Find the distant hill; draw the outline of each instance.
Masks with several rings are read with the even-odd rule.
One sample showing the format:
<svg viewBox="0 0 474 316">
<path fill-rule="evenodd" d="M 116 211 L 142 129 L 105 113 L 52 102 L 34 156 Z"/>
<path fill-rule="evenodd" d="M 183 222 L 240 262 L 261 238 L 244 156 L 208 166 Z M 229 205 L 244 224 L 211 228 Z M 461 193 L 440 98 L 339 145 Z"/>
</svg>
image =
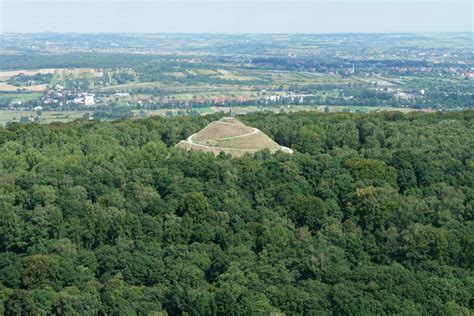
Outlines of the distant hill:
<svg viewBox="0 0 474 316">
<path fill-rule="evenodd" d="M 199 132 L 190 136 L 185 140 L 179 142 L 176 146 L 188 150 L 195 150 L 217 154 L 224 152 L 233 156 L 241 156 L 247 153 L 253 153 L 262 150 L 267 149 L 272 152 L 281 151 L 291 154 L 293 151 L 289 148 L 282 146 L 278 144 L 259 129 L 247 126 L 238 120 L 232 117 L 225 117 L 217 121 L 212 122 Z"/>
</svg>

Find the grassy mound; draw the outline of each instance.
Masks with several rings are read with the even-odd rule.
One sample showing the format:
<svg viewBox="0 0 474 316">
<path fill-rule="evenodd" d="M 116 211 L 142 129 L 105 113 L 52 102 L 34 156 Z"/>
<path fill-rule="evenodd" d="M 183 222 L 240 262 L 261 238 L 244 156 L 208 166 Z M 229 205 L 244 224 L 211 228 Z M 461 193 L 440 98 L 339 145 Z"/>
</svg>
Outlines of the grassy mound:
<svg viewBox="0 0 474 316">
<path fill-rule="evenodd" d="M 226 117 L 214 122 L 213 122 L 197 133 L 190 136 L 185 140 L 178 143 L 177 147 L 189 150 L 196 150 L 218 154 L 222 151 L 233 156 L 241 156 L 247 153 L 252 153 L 266 149 L 275 152 L 280 150 L 288 153 L 292 153 L 291 149 L 279 145 L 269 137 L 258 129 L 246 126 L 246 125 L 234 118 Z"/>
</svg>

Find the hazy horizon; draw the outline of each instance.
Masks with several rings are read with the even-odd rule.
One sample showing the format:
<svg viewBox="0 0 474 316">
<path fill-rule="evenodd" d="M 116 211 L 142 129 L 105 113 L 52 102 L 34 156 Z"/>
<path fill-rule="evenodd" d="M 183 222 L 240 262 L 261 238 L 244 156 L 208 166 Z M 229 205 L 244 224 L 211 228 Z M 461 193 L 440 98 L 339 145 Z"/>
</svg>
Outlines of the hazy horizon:
<svg viewBox="0 0 474 316">
<path fill-rule="evenodd" d="M 471 2 L 459 1 L 368 1 L 355 0 L 340 2 L 314 1 L 224 1 L 180 1 L 176 2 L 160 1 L 95 1 L 25 0 L 21 1 L 1 0 L 1 33 L 38 33 L 43 32 L 66 33 L 195 33 L 224 34 L 265 33 L 288 34 L 367 33 L 432 33 L 473 32 L 473 7 Z"/>
</svg>

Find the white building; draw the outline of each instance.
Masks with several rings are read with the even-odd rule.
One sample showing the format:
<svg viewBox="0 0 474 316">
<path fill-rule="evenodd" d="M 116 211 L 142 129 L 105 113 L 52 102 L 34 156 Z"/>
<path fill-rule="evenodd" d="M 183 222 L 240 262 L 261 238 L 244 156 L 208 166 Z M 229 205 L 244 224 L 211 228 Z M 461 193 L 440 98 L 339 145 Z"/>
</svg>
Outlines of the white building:
<svg viewBox="0 0 474 316">
<path fill-rule="evenodd" d="M 113 95 L 116 97 L 130 97 L 130 93 L 122 93 L 118 92 Z"/>
<path fill-rule="evenodd" d="M 86 95 L 84 98 L 84 104 L 87 105 L 93 105 L 95 104 L 94 95 Z"/>
<path fill-rule="evenodd" d="M 86 105 L 94 105 L 95 103 L 94 97 L 95 95 L 93 94 L 83 93 L 78 97 L 74 98 L 73 102 L 76 103 L 80 103 Z"/>
</svg>

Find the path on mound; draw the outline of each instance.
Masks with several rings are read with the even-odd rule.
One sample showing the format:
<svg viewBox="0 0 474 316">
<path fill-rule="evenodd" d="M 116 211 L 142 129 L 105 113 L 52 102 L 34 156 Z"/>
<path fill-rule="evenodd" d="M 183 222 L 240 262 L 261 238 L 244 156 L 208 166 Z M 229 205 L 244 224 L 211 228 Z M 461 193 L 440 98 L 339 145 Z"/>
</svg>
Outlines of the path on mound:
<svg viewBox="0 0 474 316">
<path fill-rule="evenodd" d="M 247 149 L 239 148 L 232 148 L 228 147 L 214 146 L 204 145 L 197 143 L 192 142 L 192 137 L 196 134 L 194 134 L 190 136 L 183 142 L 187 142 L 192 145 L 195 146 L 212 149 L 221 149 L 226 150 L 235 151 L 239 150 L 252 152 L 261 150 L 262 149 L 252 148 Z M 284 146 L 280 146 L 280 148 L 274 148 L 269 150 L 281 150 L 285 151 L 285 150 L 291 154 L 295 151 L 289 148 Z M 237 136 L 235 137 L 240 137 L 245 136 L 243 135 L 241 136 Z M 252 133 L 250 133 L 245 135 L 246 136 L 250 134 Z M 252 132 L 253 133 L 256 131 Z"/>
<path fill-rule="evenodd" d="M 260 131 L 256 128 L 252 128 L 255 129 L 251 132 L 246 134 L 234 136 L 226 137 L 217 139 L 215 139 L 219 141 L 224 140 L 228 140 L 244 137 L 258 133 Z"/>
<path fill-rule="evenodd" d="M 214 149 L 220 149 L 233 151 L 236 150 L 240 150 L 252 152 L 261 150 L 262 149 L 253 148 L 255 149 L 250 148 L 246 149 L 242 148 L 235 148 L 216 146 L 212 146 L 200 144 L 193 141 L 193 137 L 199 133 L 197 133 L 190 135 L 185 141 L 192 145 L 205 148 Z M 258 133 L 260 130 L 256 128 L 252 128 L 253 130 L 252 132 L 241 135 L 227 137 L 216 139 L 216 141 L 228 140 L 245 137 Z M 283 146 L 279 146 L 280 148 L 278 149 L 274 148 L 269 150 L 286 150 L 290 153 L 293 153 L 293 150 L 287 147 Z M 216 121 L 213 123 L 232 125 L 243 126 L 240 124 L 232 123 L 221 121 Z"/>
<path fill-rule="evenodd" d="M 221 138 L 216 139 L 216 141 L 229 140 L 244 137 L 249 136 L 255 134 L 259 132 L 259 129 L 255 128 L 254 127 L 252 132 L 241 135 L 227 137 Z M 202 145 L 194 142 L 192 138 L 198 133 L 194 133 L 196 134 L 193 134 L 187 138 L 187 141 L 193 144 L 202 146 L 211 147 L 213 146 L 210 146 Z M 237 124 L 229 123 L 225 122 L 217 122 L 220 123 L 224 124 L 239 125 Z"/>
<path fill-rule="evenodd" d="M 194 145 L 205 147 L 213 148 L 232 149 L 241 149 L 239 148 L 229 148 L 217 146 L 210 146 L 201 144 L 194 142 L 192 138 L 197 134 L 193 134 L 187 138 L 186 141 Z M 254 134 L 258 133 L 259 131 L 260 130 L 256 129 L 255 130 L 249 133 L 242 135 L 235 136 L 217 139 L 215 140 L 218 141 L 225 140 L 229 140 L 239 138 L 248 136 Z"/>
</svg>

